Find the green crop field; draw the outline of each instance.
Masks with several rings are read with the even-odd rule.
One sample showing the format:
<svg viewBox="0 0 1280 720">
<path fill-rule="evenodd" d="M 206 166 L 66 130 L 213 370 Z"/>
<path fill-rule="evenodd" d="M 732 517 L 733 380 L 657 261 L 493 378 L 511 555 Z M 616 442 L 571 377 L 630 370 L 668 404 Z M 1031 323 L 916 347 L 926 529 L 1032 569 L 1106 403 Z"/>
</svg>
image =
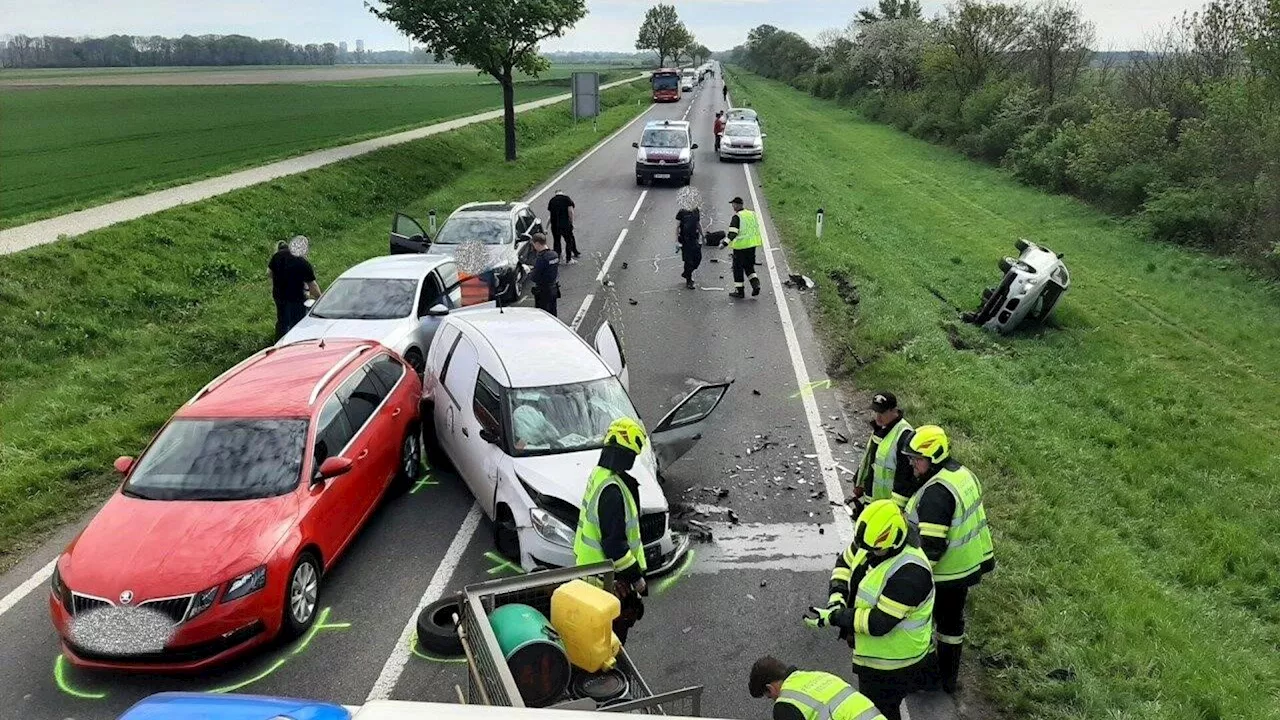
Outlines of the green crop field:
<svg viewBox="0 0 1280 720">
<path fill-rule="evenodd" d="M 501 107 L 500 87 L 473 72 L 434 73 L 337 82 L 264 85 L 144 86 L 89 86 L 0 89 L 0 227 L 11 226 L 77 208 L 312 150 Z M 568 91 L 568 68 L 555 68 L 542 80 L 521 82 L 515 96 L 519 103 Z M 603 81 L 631 72 L 611 68 Z"/>
<path fill-rule="evenodd" d="M 572 121 L 560 106 L 536 110 L 518 118 L 522 152 L 516 164 L 502 162 L 502 123 L 492 121 L 449 132 L 12 255 L 0 256 L 0 337 L 6 339 L 0 369 L 0 570 L 12 562 L 25 542 L 101 500 L 117 481 L 110 466 L 117 455 L 137 453 L 172 412 L 204 383 L 271 341 L 274 316 L 265 264 L 278 240 L 301 232 L 312 238 L 311 257 L 322 283 L 364 259 L 385 254 L 390 217 L 399 209 L 421 217 L 431 208 L 445 213 L 476 198 L 517 198 L 648 106 L 645 85 L 635 84 L 604 91 L 598 127 Z"/>
<path fill-rule="evenodd" d="M 952 434 L 956 454 L 984 481 L 999 567 L 971 597 L 969 669 L 971 684 L 1011 717 L 1056 719 L 1199 720 L 1280 717 L 1280 306 L 1277 291 L 1226 261 L 1138 241 L 1138 232 L 1071 199 L 1030 190 L 1002 173 L 775 83 L 737 72 L 731 80 L 735 101 L 756 107 L 769 126 L 769 159 L 759 168 L 772 212 L 796 262 L 820 282 L 821 323 L 836 371 L 863 390 L 896 390 L 914 423 L 937 422 Z M 1048 326 L 1003 339 L 959 322 L 958 308 L 975 309 L 983 287 L 999 283 L 998 262 L 1022 236 L 1064 253 L 1074 282 Z M 814 211 L 826 210 L 825 237 L 814 240 Z"/>
</svg>

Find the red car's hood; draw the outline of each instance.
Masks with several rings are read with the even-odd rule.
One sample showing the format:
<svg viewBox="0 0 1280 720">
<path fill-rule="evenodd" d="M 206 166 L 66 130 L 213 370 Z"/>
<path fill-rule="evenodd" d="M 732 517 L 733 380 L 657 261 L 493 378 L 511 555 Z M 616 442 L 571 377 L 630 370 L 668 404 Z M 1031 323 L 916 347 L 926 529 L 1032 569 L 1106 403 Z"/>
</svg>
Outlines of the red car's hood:
<svg viewBox="0 0 1280 720">
<path fill-rule="evenodd" d="M 128 590 L 139 600 L 198 592 L 260 566 L 285 535 L 297 522 L 298 503 L 294 494 L 246 501 L 159 501 L 130 498 L 116 492 L 69 548 L 60 564 L 63 581 L 73 591 L 115 601 L 123 591 Z"/>
</svg>

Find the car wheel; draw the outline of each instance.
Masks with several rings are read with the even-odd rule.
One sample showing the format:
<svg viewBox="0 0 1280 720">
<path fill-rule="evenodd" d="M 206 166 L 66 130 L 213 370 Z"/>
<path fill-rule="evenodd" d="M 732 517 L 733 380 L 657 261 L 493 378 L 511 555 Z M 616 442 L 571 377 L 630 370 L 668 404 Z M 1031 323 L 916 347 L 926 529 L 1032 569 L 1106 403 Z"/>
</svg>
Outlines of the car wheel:
<svg viewBox="0 0 1280 720">
<path fill-rule="evenodd" d="M 1030 246 L 1029 242 L 1024 239 L 1020 239 L 1015 242 L 1015 247 L 1020 253 L 1026 250 Z"/>
<path fill-rule="evenodd" d="M 453 466 L 444 451 L 435 429 L 434 416 L 434 408 L 426 405 L 420 415 L 423 419 L 423 444 L 428 466 L 433 469 L 452 470 Z"/>
<path fill-rule="evenodd" d="M 519 531 L 512 512 L 509 506 L 503 504 L 498 507 L 495 525 L 495 545 L 499 553 L 517 564 L 521 562 L 521 552 L 519 540 Z"/>
<path fill-rule="evenodd" d="M 298 560 L 290 574 L 286 589 L 283 616 L 282 632 L 286 639 L 298 638 L 310 628 L 316 618 L 321 578 L 321 566 L 313 553 L 305 552 Z"/>
<path fill-rule="evenodd" d="M 419 613 L 416 623 L 418 643 L 425 652 L 440 657 L 456 657 L 464 653 L 454 620 L 455 615 L 460 619 L 462 614 L 460 601 L 456 597 L 442 599 L 428 605 Z"/>
<path fill-rule="evenodd" d="M 646 185 L 645 179 L 641 176 L 637 175 L 636 180 L 636 186 L 642 186 Z"/>
<path fill-rule="evenodd" d="M 415 422 L 407 431 L 402 442 L 399 467 L 394 482 L 394 490 L 399 493 L 406 491 L 420 478 L 422 470 L 422 435 L 419 424 Z"/>
<path fill-rule="evenodd" d="M 1009 272 L 1013 268 L 1013 264 L 1010 258 L 1005 258 L 1000 261 L 998 266 L 1001 272 L 1005 273 Z"/>
</svg>

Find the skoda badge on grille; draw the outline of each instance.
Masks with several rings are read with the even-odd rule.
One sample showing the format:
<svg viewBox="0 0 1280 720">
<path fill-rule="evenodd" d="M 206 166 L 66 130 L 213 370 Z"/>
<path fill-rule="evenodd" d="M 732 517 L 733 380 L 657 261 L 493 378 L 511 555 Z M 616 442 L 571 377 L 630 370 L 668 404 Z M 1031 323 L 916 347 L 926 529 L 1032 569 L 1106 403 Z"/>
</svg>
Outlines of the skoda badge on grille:
<svg viewBox="0 0 1280 720">
<path fill-rule="evenodd" d="M 121 605 L 128 605 L 132 602 L 134 595 L 131 590 L 126 590 L 121 593 L 119 597 L 119 601 Z"/>
</svg>

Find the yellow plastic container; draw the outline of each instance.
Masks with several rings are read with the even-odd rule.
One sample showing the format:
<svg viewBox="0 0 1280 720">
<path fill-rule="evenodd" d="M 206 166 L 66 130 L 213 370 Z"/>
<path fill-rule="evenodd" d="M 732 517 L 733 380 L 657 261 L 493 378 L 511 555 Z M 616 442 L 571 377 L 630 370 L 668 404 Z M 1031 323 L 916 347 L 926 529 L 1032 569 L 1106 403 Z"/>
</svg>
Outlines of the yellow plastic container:
<svg viewBox="0 0 1280 720">
<path fill-rule="evenodd" d="M 620 601 L 616 596 L 582 580 L 574 580 L 559 587 L 553 593 L 551 601 L 551 624 L 560 635 L 570 661 L 575 666 L 587 672 L 598 672 L 613 668 L 622 645 L 612 630 L 612 623 L 621 613 Z"/>
</svg>

